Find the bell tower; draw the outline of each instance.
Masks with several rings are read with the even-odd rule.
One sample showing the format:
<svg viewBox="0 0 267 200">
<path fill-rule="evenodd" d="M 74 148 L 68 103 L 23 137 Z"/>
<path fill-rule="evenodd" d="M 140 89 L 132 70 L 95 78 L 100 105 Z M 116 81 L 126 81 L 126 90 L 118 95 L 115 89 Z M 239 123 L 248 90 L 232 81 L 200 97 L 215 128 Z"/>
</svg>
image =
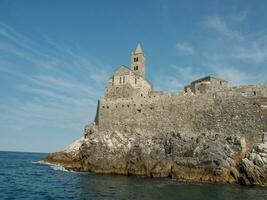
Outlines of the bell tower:
<svg viewBox="0 0 267 200">
<path fill-rule="evenodd" d="M 136 48 L 134 52 L 132 53 L 131 64 L 131 69 L 137 74 L 141 76 L 145 79 L 145 57 L 142 49 L 140 43 L 138 43 Z"/>
</svg>

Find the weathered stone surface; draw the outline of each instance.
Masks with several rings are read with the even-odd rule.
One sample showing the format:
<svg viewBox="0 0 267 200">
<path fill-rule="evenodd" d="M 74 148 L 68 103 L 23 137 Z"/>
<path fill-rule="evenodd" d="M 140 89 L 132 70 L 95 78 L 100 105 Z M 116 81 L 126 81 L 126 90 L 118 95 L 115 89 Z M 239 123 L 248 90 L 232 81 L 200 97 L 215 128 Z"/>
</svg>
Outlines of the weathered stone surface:
<svg viewBox="0 0 267 200">
<path fill-rule="evenodd" d="M 68 169 L 77 170 L 82 170 L 81 161 L 79 156 L 80 152 L 80 148 L 83 143 L 84 143 L 85 139 L 84 138 L 80 138 L 82 139 L 77 140 L 66 148 L 64 151 L 52 153 L 43 159 L 43 161 L 53 164 L 59 164 L 63 166 Z"/>
<path fill-rule="evenodd" d="M 126 132 L 99 132 L 95 122 L 85 127 L 85 132 L 86 138 L 78 141 L 62 152 L 51 154 L 44 161 L 60 164 L 67 168 L 104 174 L 109 173 L 115 174 L 132 175 L 156 177 L 170 177 L 174 179 L 196 181 L 203 181 L 225 183 L 258 184 L 262 185 L 266 183 L 266 172 L 255 161 L 260 154 L 265 156 L 266 145 L 255 145 L 251 154 L 248 153 L 246 142 L 243 137 L 237 135 L 225 136 L 214 133 L 200 133 L 196 138 L 191 138 L 184 134 L 178 133 L 163 133 L 145 134 Z M 254 160 L 250 160 L 244 156 L 247 156 Z"/>
<path fill-rule="evenodd" d="M 247 184 L 266 185 L 267 183 L 267 165 L 266 161 L 267 149 L 267 143 L 262 143 L 260 144 L 254 145 L 254 146 L 249 157 L 248 158 L 242 159 L 241 171 L 243 175 L 240 179 L 243 184 Z M 242 181 L 246 180 L 245 181 L 245 182 Z"/>
</svg>

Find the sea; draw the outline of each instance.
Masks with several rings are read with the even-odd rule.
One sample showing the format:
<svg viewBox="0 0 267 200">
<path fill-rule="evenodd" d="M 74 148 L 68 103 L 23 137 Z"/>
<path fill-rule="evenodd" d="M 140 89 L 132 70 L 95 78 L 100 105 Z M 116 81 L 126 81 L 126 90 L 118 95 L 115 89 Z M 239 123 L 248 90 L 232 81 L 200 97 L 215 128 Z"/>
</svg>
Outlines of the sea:
<svg viewBox="0 0 267 200">
<path fill-rule="evenodd" d="M 145 177 L 110 175 L 97 175 L 90 173 L 67 171 L 62 167 L 55 165 L 50 165 L 39 161 L 47 154 L 39 153 L 3 152 L 0 151 L 0 200 L 11 199 L 28 199 L 35 200 L 43 199 L 47 200 L 58 199 L 85 199 L 102 200 L 107 199 L 144 200 L 154 200 L 159 199 L 166 200 L 170 199 L 185 200 L 209 200 L 213 199 L 224 200 L 234 200 L 238 199 L 247 200 L 267 200 L 267 187 L 217 184 L 197 183 L 184 182 L 167 179 L 153 179 Z"/>
</svg>

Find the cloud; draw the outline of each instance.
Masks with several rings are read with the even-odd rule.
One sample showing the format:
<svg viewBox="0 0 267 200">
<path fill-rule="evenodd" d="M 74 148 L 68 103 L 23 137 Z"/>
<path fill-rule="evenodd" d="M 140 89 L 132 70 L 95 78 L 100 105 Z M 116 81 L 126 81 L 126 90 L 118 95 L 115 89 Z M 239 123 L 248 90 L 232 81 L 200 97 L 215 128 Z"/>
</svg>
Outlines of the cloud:
<svg viewBox="0 0 267 200">
<path fill-rule="evenodd" d="M 202 56 L 198 61 L 203 66 L 207 66 L 205 71 L 225 79 L 229 81 L 231 85 L 249 84 L 253 84 L 262 82 L 266 82 L 267 78 L 266 76 L 267 52 L 267 43 L 266 30 L 256 31 L 251 30 L 246 32 L 242 32 L 242 26 L 247 25 L 248 22 L 246 21 L 248 13 L 247 11 L 240 11 L 233 15 L 221 17 L 219 16 L 212 16 L 206 17 L 202 24 L 206 28 L 216 31 L 217 35 L 209 34 L 207 39 L 205 39 L 205 44 L 198 45 L 200 51 Z"/>
<path fill-rule="evenodd" d="M 108 80 L 109 76 L 106 71 L 102 71 L 104 70 L 100 71 L 94 72 L 90 74 L 90 78 L 96 82 L 102 84 L 106 82 Z"/>
<path fill-rule="evenodd" d="M 225 66 L 219 65 L 215 66 L 210 67 L 215 74 L 215 75 L 226 80 L 232 85 L 238 85 L 247 83 L 247 80 L 248 82 L 250 75 L 246 73 L 243 71 L 236 69 L 238 68 Z"/>
<path fill-rule="evenodd" d="M 233 30 L 228 26 L 224 20 L 217 16 L 210 16 L 206 18 L 202 23 L 205 28 L 208 28 L 216 31 L 222 35 L 231 38 L 241 39 L 242 37 L 241 33 L 237 31 Z"/>
<path fill-rule="evenodd" d="M 192 46 L 185 42 L 180 42 L 182 43 L 177 43 L 175 46 L 175 48 L 177 52 L 178 55 L 192 55 L 196 54 L 196 51 Z"/>
<path fill-rule="evenodd" d="M 242 10 L 244 11 L 234 12 L 230 17 L 230 19 L 237 22 L 241 22 L 245 20 L 246 19 L 248 15 L 248 11 L 246 10 Z"/>
<path fill-rule="evenodd" d="M 235 52 L 233 55 L 234 57 L 244 61 L 247 61 L 259 63 L 265 62 L 267 59 L 267 44 L 264 44 L 264 42 L 261 46 L 256 42 L 252 42 L 252 44 L 248 44 L 248 45 L 244 47 L 240 46 L 235 48 Z"/>
<path fill-rule="evenodd" d="M 202 73 L 200 68 L 187 66 L 186 67 L 174 65 L 171 65 L 170 67 L 173 72 L 172 75 L 162 75 L 158 77 L 157 78 L 155 81 L 156 88 L 160 89 L 158 90 L 171 91 L 181 91 L 185 85 L 187 85 L 194 80 L 203 76 L 205 75 Z"/>
<path fill-rule="evenodd" d="M 51 127 L 60 127 L 63 129 L 70 129 L 74 131 L 80 136 L 81 130 L 84 125 L 94 118 L 98 98 L 102 93 L 106 79 L 108 69 L 105 64 L 100 65 L 89 59 L 88 52 L 81 49 L 77 49 L 75 45 L 56 43 L 46 37 L 38 38 L 38 42 L 30 39 L 4 23 L 0 23 L 0 50 L 1 54 L 0 67 L 0 72 L 9 76 L 9 87 L 15 95 L 0 99 L 0 121 L 1 127 L 9 131 L 35 127 L 43 127 L 48 130 Z"/>
</svg>

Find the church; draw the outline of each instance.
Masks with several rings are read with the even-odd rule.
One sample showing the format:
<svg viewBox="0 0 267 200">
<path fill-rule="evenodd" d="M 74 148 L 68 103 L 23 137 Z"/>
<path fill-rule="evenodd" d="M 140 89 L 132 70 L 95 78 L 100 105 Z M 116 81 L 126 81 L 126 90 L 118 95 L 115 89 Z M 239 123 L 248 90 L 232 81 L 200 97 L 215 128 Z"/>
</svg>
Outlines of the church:
<svg viewBox="0 0 267 200">
<path fill-rule="evenodd" d="M 107 88 L 106 87 L 104 98 L 107 99 L 130 98 L 135 98 L 149 95 L 149 93 L 153 91 L 153 86 L 145 77 L 146 65 L 146 61 L 145 56 L 140 43 L 138 43 L 136 48 L 131 57 L 131 68 L 128 67 L 123 65 L 117 68 L 117 69 L 112 77 L 110 77 Z"/>
</svg>

